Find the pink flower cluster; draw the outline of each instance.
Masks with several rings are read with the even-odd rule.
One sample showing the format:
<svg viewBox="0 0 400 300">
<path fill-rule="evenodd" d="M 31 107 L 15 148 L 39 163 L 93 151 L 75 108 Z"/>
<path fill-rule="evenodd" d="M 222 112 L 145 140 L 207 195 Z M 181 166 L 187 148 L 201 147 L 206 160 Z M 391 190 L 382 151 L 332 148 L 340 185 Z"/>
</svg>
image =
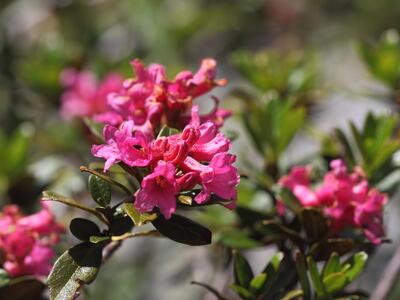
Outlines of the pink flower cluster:
<svg viewBox="0 0 400 300">
<path fill-rule="evenodd" d="M 53 246 L 59 242 L 59 235 L 64 231 L 62 226 L 55 222 L 54 217 L 46 204 L 42 204 L 42 209 L 37 213 L 28 216 L 24 216 L 16 205 L 11 205 L 5 206 L 2 212 L 0 212 L 0 255 L 3 267 L 12 277 L 27 275 L 42 276 L 48 276 L 52 266 L 51 261 L 54 255 Z"/>
<path fill-rule="evenodd" d="M 165 67 L 158 64 L 153 64 L 146 68 L 140 60 L 134 59 L 131 63 L 137 77 L 123 81 L 117 74 L 110 74 L 102 83 L 97 83 L 93 76 L 87 72 L 78 73 L 71 70 L 65 71 L 61 77 L 66 90 L 62 97 L 62 115 L 66 117 L 76 116 L 81 117 L 88 116 L 99 122 L 116 126 L 125 121 L 132 120 L 136 126 L 150 123 L 154 128 L 164 125 L 176 128 L 183 128 L 190 119 L 190 111 L 193 99 L 207 93 L 215 87 L 225 85 L 226 79 L 216 80 L 216 61 L 212 59 L 204 59 L 199 70 L 195 73 L 186 70 L 179 73 L 172 81 L 167 78 Z M 215 97 L 215 108 L 207 115 L 203 116 L 202 121 L 213 120 L 217 125 L 221 125 L 224 119 L 230 115 L 229 111 L 218 108 L 218 101 Z"/>
<path fill-rule="evenodd" d="M 238 170 L 232 165 L 235 160 L 235 156 L 228 153 L 230 142 L 218 129 L 218 125 L 211 121 L 201 122 L 197 106 L 193 106 L 189 124 L 185 126 L 181 133 L 153 138 L 150 125 L 136 125 L 135 121 L 125 121 L 118 127 L 106 124 L 104 131 L 105 144 L 92 146 L 92 155 L 106 159 L 105 171 L 114 164 L 121 162 L 130 167 L 140 167 L 143 171 L 148 170 L 141 182 L 141 189 L 136 193 L 135 206 L 141 213 L 151 211 L 157 206 L 166 218 L 170 218 L 176 207 L 176 198 L 180 191 L 192 189 L 196 186 L 201 186 L 202 190 L 195 198 L 196 202 L 200 204 L 207 202 L 213 193 L 224 199 L 232 200 L 232 207 L 236 198 L 236 187 L 239 181 Z"/>
<path fill-rule="evenodd" d="M 61 101 L 62 105 L 61 110 L 61 115 L 66 119 L 70 119 L 76 117 L 90 117 L 99 121 L 105 118 L 109 118 L 109 109 L 107 101 L 108 94 L 119 91 L 121 89 L 123 80 L 119 74 L 113 73 L 109 74 L 103 81 L 98 82 L 93 74 L 88 71 L 83 71 L 79 72 L 72 69 L 65 69 L 61 75 L 61 82 L 66 90 L 61 97 Z"/>
<path fill-rule="evenodd" d="M 300 166 L 294 167 L 287 176 L 282 177 L 279 181 L 279 185 L 292 191 L 301 204 L 306 207 L 319 207 L 323 208 L 325 215 L 330 219 L 330 226 L 333 233 L 338 232 L 346 227 L 353 227 L 362 229 L 365 235 L 372 243 L 377 244 L 381 243 L 381 239 L 384 235 L 383 222 L 383 210 L 384 206 L 387 202 L 387 196 L 381 193 L 376 189 L 369 187 L 368 182 L 360 168 L 355 168 L 353 172 L 349 173 L 345 164 L 342 160 L 338 159 L 331 162 L 330 167 L 332 169 L 325 174 L 322 184 L 316 188 L 312 188 L 310 177 L 311 168 Z"/>
</svg>

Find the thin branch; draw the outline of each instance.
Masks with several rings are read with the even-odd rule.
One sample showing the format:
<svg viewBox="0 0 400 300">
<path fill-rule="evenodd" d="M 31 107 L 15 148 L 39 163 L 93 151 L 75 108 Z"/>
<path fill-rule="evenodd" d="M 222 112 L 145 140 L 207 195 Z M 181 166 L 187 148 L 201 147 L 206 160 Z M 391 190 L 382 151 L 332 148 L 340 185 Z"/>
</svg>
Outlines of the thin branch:
<svg viewBox="0 0 400 300">
<path fill-rule="evenodd" d="M 152 231 L 147 231 L 143 232 L 133 233 L 129 232 L 119 236 L 114 236 L 110 239 L 113 241 L 121 241 L 130 238 L 147 236 L 160 237 L 161 235 L 158 230 L 150 230 Z"/>
<path fill-rule="evenodd" d="M 80 166 L 80 171 L 83 172 L 87 172 L 96 176 L 97 176 L 110 183 L 117 186 L 124 191 L 127 195 L 131 196 L 132 194 L 132 193 L 126 186 L 122 184 L 110 177 L 100 173 L 94 170 L 90 169 L 85 166 Z"/>
</svg>

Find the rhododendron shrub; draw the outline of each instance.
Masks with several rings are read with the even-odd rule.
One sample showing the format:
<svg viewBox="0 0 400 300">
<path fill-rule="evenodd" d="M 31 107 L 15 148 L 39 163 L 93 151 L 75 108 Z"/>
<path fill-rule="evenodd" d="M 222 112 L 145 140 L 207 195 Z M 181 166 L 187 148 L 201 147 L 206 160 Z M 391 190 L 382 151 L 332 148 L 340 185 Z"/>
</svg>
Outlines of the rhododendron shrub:
<svg viewBox="0 0 400 300">
<path fill-rule="evenodd" d="M 231 209 L 236 207 L 239 173 L 234 164 L 237 157 L 230 153 L 231 141 L 221 131 L 224 120 L 231 112 L 219 108 L 219 100 L 211 96 L 214 107 L 210 113 L 201 114 L 196 98 L 209 92 L 215 87 L 225 85 L 226 80 L 216 79 L 216 62 L 212 59 L 204 59 L 198 72 L 182 71 L 172 80 L 167 79 L 164 65 L 153 64 L 146 68 L 140 60 L 134 60 L 131 64 L 136 74 L 135 78 L 123 80 L 112 74 L 98 84 L 91 73 L 66 70 L 61 77 L 66 90 L 62 96 L 62 115 L 69 117 L 87 118 L 104 124 L 103 135 L 91 150 L 93 156 L 104 161 L 102 167 L 90 168 L 82 166 L 80 170 L 90 173 L 88 186 L 91 196 L 98 206 L 94 208 L 82 204 L 78 201 L 52 192 L 44 192 L 44 200 L 57 201 L 83 210 L 97 218 L 107 228 L 103 230 L 94 222 L 86 218 L 74 218 L 70 224 L 70 231 L 80 242 L 60 256 L 52 270 L 48 280 L 51 299 L 73 299 L 82 284 L 87 284 L 94 280 L 101 265 L 109 258 L 125 239 L 140 236 L 164 236 L 174 241 L 193 246 L 211 244 L 212 233 L 206 227 L 178 213 L 179 208 L 193 208 L 204 205 L 219 204 Z M 155 230 L 132 232 L 133 227 L 138 227 L 151 222 Z"/>
<path fill-rule="evenodd" d="M 56 221 L 48 205 L 44 202 L 40 211 L 31 215 L 24 215 L 16 205 L 9 205 L 5 206 L 0 214 L 0 250 L 3 268 L 8 273 L 10 277 L 17 277 L 27 275 L 31 275 L 39 277 L 43 277 L 48 275 L 51 269 L 54 256 L 55 256 L 54 247 L 60 240 L 60 235 L 64 230 L 62 226 Z"/>
</svg>

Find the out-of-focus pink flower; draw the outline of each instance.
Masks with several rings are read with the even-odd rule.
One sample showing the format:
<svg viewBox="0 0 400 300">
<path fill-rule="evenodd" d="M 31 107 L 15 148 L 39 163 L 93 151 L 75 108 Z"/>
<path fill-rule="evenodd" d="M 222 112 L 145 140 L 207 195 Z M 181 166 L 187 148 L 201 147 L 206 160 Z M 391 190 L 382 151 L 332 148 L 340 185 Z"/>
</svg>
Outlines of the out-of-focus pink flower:
<svg viewBox="0 0 400 300">
<path fill-rule="evenodd" d="M 13 277 L 26 275 L 43 276 L 47 276 L 52 266 L 51 262 L 54 255 L 53 247 L 59 240 L 59 236 L 64 230 L 62 226 L 56 222 L 47 204 L 43 204 L 42 208 L 38 213 L 27 216 L 22 214 L 17 206 L 13 205 L 6 206 L 0 214 L 0 249 L 5 255 L 4 269 Z"/>
<path fill-rule="evenodd" d="M 90 117 L 95 121 L 115 126 L 119 125 L 125 121 L 133 121 L 137 127 L 149 122 L 156 128 L 166 125 L 176 128 L 181 129 L 188 124 L 193 100 L 209 92 L 215 87 L 224 85 L 228 82 L 224 79 L 216 79 L 216 70 L 217 64 L 214 59 L 208 58 L 203 60 L 199 69 L 196 73 L 186 70 L 179 72 L 172 81 L 166 77 L 166 71 L 164 66 L 157 64 L 151 64 L 146 68 L 140 60 L 136 59 L 130 63 L 137 77 L 123 80 L 119 74 L 112 73 L 99 83 L 90 71 L 78 71 L 71 69 L 66 69 L 61 75 L 61 83 L 66 88 L 61 98 L 62 106 L 61 113 L 64 118 L 68 119 L 74 117 Z M 219 100 L 213 96 L 215 106 L 211 112 L 201 117 L 201 122 L 212 121 L 219 127 L 223 124 L 224 120 L 231 115 L 230 111 L 219 108 Z"/>
<path fill-rule="evenodd" d="M 155 206 L 159 207 L 163 215 L 168 219 L 176 209 L 176 196 L 179 191 L 179 186 L 175 178 L 175 167 L 173 164 L 160 161 L 151 174 L 147 175 L 142 181 L 141 188 L 136 197 L 135 206 L 140 212 L 147 212 L 152 210 Z"/>
<path fill-rule="evenodd" d="M 321 207 L 330 221 L 330 227 L 333 234 L 337 233 L 347 227 L 350 227 L 362 229 L 365 235 L 372 243 L 377 244 L 381 243 L 381 238 L 384 234 L 383 223 L 383 210 L 384 206 L 387 202 L 387 196 L 381 193 L 377 190 L 369 187 L 367 179 L 359 167 L 354 168 L 353 172 L 349 173 L 344 162 L 338 159 L 331 162 L 330 167 L 332 169 L 325 174 L 322 184 L 314 189 L 311 185 L 309 176 L 310 170 L 308 167 L 294 167 L 287 176 L 282 177 L 279 181 L 279 185 L 291 190 L 302 205 L 306 207 Z"/>
<path fill-rule="evenodd" d="M 319 200 L 314 192 L 310 187 L 310 168 L 301 166 L 297 166 L 292 168 L 289 174 L 283 177 L 279 180 L 278 184 L 292 191 L 293 193 L 303 206 L 307 207 L 319 205 Z"/>
<path fill-rule="evenodd" d="M 98 82 L 93 74 L 88 71 L 81 71 L 81 72 L 71 69 L 66 69 L 61 75 L 61 82 L 64 86 L 66 90 L 61 97 L 62 106 L 61 111 L 62 116 L 67 119 L 75 117 L 91 117 L 99 121 L 105 121 L 110 124 L 119 124 L 122 120 L 120 116 L 109 110 L 107 99 L 109 93 L 116 92 L 122 88 L 122 78 L 119 74 L 113 73 L 109 74 L 103 81 Z"/>
</svg>

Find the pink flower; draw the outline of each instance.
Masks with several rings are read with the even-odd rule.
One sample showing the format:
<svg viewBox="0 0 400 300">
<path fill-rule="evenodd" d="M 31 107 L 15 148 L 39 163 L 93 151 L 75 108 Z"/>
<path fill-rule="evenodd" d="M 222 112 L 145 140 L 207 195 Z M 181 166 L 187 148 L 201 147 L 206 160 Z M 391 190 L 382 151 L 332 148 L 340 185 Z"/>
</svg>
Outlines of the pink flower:
<svg viewBox="0 0 400 300">
<path fill-rule="evenodd" d="M 195 199 L 197 203 L 201 204 L 207 201 L 211 195 L 213 193 L 222 198 L 227 200 L 231 200 L 235 201 L 237 196 L 236 188 L 239 182 L 240 177 L 236 168 L 232 165 L 236 158 L 235 156 L 227 153 L 218 153 L 212 158 L 211 162 L 204 172 L 200 173 L 201 182 L 202 186 L 202 190 Z"/>
<path fill-rule="evenodd" d="M 109 93 L 119 91 L 122 87 L 122 79 L 120 75 L 113 73 L 108 75 L 102 82 L 98 83 L 93 74 L 87 71 L 83 71 L 79 72 L 72 69 L 66 69 L 61 76 L 61 81 L 66 90 L 62 96 L 61 99 L 62 104 L 61 113 L 64 118 L 69 119 L 75 117 L 93 117 L 94 119 L 105 120 L 112 124 L 119 124 L 122 120 L 119 116 L 114 113 L 110 113 L 107 103 L 107 97 Z"/>
<path fill-rule="evenodd" d="M 142 167 L 147 166 L 150 162 L 150 152 L 148 148 L 148 144 L 149 136 L 146 136 L 143 132 L 143 126 L 136 127 L 133 121 L 127 121 L 122 123 L 119 128 L 110 125 L 106 125 L 103 130 L 103 134 L 106 144 L 92 146 L 92 154 L 96 157 L 104 158 L 106 161 L 104 168 L 105 172 L 114 164 L 122 161 L 129 166 L 138 166 Z"/>
<path fill-rule="evenodd" d="M 356 167 L 351 174 L 349 173 L 345 164 L 342 160 L 335 160 L 330 163 L 331 170 L 325 174 L 322 184 L 315 189 L 311 188 L 311 183 L 309 177 L 309 168 L 305 167 L 294 167 L 287 176 L 282 177 L 279 181 L 279 185 L 287 188 L 292 191 L 301 204 L 308 208 L 314 206 L 323 208 L 325 215 L 329 218 L 332 235 L 337 233 L 347 227 L 359 228 L 363 231 L 365 236 L 374 244 L 379 244 L 384 233 L 383 226 L 383 210 L 384 206 L 387 202 L 387 196 L 374 189 L 370 188 L 364 174 L 360 168 Z"/>
<path fill-rule="evenodd" d="M 176 208 L 176 197 L 179 191 L 179 186 L 175 178 L 175 166 L 170 163 L 160 161 L 152 173 L 146 176 L 142 181 L 141 188 L 136 197 L 135 206 L 140 212 L 147 212 L 152 210 L 155 206 L 159 207 L 162 214 L 168 219 L 171 217 L 172 213 L 174 213 Z"/>
<path fill-rule="evenodd" d="M 307 167 L 298 166 L 293 168 L 288 175 L 283 177 L 279 180 L 278 184 L 292 191 L 293 193 L 301 203 L 303 206 L 307 207 L 319 205 L 319 200 L 314 192 L 310 188 L 310 169 Z"/>
<path fill-rule="evenodd" d="M 15 205 L 6 206 L 0 214 L 0 249 L 5 255 L 4 269 L 13 277 L 23 276 L 24 275 L 47 276 L 51 268 L 51 262 L 54 255 L 52 248 L 55 244 L 59 242 L 59 235 L 64 231 L 62 226 L 57 223 L 49 209 L 48 205 L 43 203 L 42 209 L 37 213 L 25 217 Z"/>
</svg>

